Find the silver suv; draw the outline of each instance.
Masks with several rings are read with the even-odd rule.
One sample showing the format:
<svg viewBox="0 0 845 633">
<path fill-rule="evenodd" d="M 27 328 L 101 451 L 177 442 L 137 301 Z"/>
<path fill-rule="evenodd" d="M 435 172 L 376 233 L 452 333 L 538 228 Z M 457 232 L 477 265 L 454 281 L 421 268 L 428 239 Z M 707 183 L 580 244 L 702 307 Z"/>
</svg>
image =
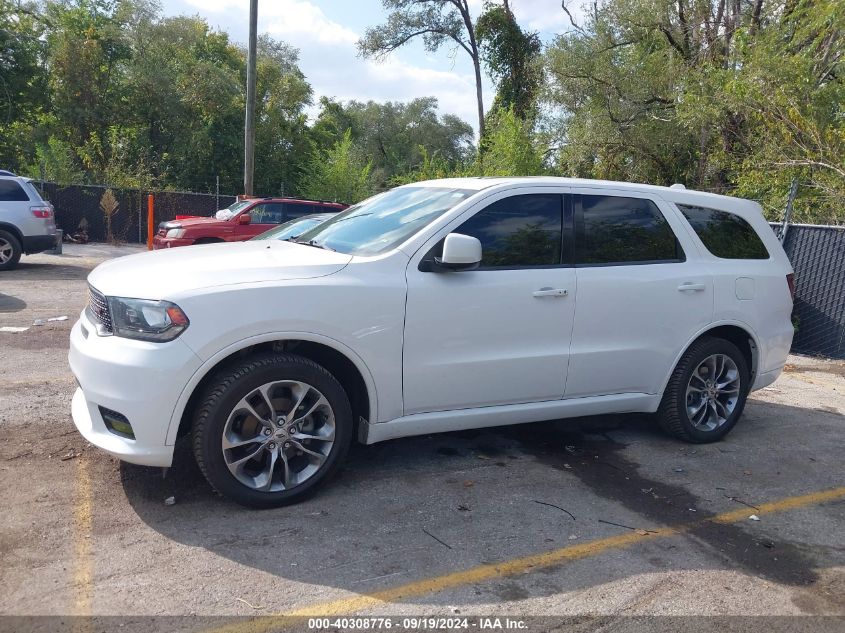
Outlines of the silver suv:
<svg viewBox="0 0 845 633">
<path fill-rule="evenodd" d="M 44 200 L 28 179 L 12 175 L 0 175 L 0 271 L 15 268 L 22 254 L 32 254 L 55 248 L 57 236 L 53 206 Z"/>
</svg>

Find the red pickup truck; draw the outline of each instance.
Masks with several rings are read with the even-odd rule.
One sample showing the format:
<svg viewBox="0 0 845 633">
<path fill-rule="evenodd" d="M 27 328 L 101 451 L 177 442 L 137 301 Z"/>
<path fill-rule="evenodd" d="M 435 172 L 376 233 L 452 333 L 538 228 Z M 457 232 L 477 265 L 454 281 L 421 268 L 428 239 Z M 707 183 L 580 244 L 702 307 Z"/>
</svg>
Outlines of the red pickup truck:
<svg viewBox="0 0 845 633">
<path fill-rule="evenodd" d="M 346 209 L 348 205 L 339 203 L 283 198 L 263 198 L 238 201 L 226 209 L 219 211 L 216 217 L 191 217 L 160 223 L 158 231 L 153 240 L 153 248 L 158 249 L 227 241 L 245 241 L 280 224 L 305 215 L 320 213 L 336 213 Z"/>
</svg>

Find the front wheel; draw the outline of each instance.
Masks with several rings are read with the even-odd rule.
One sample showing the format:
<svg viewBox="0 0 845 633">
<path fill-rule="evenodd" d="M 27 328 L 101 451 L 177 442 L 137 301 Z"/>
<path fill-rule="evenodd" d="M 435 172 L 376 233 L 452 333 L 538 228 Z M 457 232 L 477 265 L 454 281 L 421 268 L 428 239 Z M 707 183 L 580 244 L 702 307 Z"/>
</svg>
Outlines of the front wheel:
<svg viewBox="0 0 845 633">
<path fill-rule="evenodd" d="M 193 445 L 195 457 L 205 477 L 218 492 L 241 504 L 254 507 L 274 507 L 301 501 L 337 470 L 350 445 L 353 423 L 351 409 L 345 390 L 327 370 L 308 359 L 291 354 L 269 354 L 250 357 L 216 375 L 196 408 L 193 430 Z"/>
<path fill-rule="evenodd" d="M 693 344 L 679 362 L 669 381 L 657 413 L 659 423 L 665 431 L 683 440 L 694 443 L 706 443 L 720 440 L 734 427 L 742 413 L 749 389 L 750 371 L 745 357 L 733 343 L 720 338 L 703 338 Z"/>
</svg>

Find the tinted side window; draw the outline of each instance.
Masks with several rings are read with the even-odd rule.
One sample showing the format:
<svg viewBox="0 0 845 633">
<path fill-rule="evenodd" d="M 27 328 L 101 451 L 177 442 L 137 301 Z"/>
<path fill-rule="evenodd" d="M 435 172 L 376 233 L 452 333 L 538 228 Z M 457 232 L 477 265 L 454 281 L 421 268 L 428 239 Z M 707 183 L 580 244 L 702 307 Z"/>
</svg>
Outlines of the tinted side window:
<svg viewBox="0 0 845 633">
<path fill-rule="evenodd" d="M 562 217 L 562 194 L 530 194 L 509 197 L 495 202 L 472 217 L 453 231 L 478 238 L 482 245 L 482 258 L 481 267 L 506 267 L 558 265 L 561 261 Z"/>
<path fill-rule="evenodd" d="M 284 221 L 284 205 L 280 203 L 264 203 L 254 206 L 249 212 L 252 218 L 252 223 L 267 224 L 278 224 Z"/>
<path fill-rule="evenodd" d="M 19 183 L 13 180 L 0 179 L 0 201 L 19 202 L 24 202 L 29 201 L 27 194 L 19 184 Z"/>
<path fill-rule="evenodd" d="M 677 205 L 705 246 L 715 257 L 730 259 L 768 259 L 769 255 L 763 243 L 753 228 L 742 218 L 731 213 L 702 207 L 701 206 Z"/>
<path fill-rule="evenodd" d="M 322 210 L 320 206 L 297 203 L 285 203 L 286 213 L 286 219 L 292 219 L 311 214 L 320 212 Z"/>
<path fill-rule="evenodd" d="M 647 199 L 610 196 L 581 195 L 582 217 L 581 226 L 576 244 L 576 259 L 580 264 L 639 263 L 683 260 L 683 254 L 671 228 L 655 204 Z"/>
<path fill-rule="evenodd" d="M 30 201 L 40 202 L 44 201 L 39 192 L 29 181 L 23 181 L 21 184 L 25 190 L 29 197 Z"/>
</svg>

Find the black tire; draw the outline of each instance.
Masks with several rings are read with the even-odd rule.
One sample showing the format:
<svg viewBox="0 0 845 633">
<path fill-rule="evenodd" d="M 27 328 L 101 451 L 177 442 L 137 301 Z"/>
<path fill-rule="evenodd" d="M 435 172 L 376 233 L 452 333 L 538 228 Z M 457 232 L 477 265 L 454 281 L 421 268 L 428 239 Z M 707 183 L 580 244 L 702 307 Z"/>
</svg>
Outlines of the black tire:
<svg viewBox="0 0 845 633">
<path fill-rule="evenodd" d="M 0 230 L 0 248 L 11 248 L 11 257 L 4 262 L 0 263 L 0 270 L 11 270 L 16 267 L 22 254 L 22 246 L 19 240 L 11 233 L 4 230 Z"/>
<path fill-rule="evenodd" d="M 663 395 L 657 414 L 658 423 L 668 433 L 682 440 L 692 443 L 706 443 L 718 441 L 727 435 L 741 417 L 750 387 L 750 373 L 747 360 L 737 347 L 729 341 L 719 338 L 705 337 L 695 342 L 682 357 L 671 376 Z M 734 409 L 721 425 L 711 430 L 701 430 L 694 425 L 687 410 L 687 388 L 694 372 L 705 359 L 714 354 L 726 355 L 734 362 L 739 374 L 739 391 Z"/>
<path fill-rule="evenodd" d="M 226 240 L 215 238 L 198 238 L 194 243 L 194 245 L 212 244 L 217 243 L 222 243 Z"/>
<path fill-rule="evenodd" d="M 337 471 L 346 455 L 352 438 L 353 418 L 348 396 L 339 382 L 326 369 L 310 360 L 293 354 L 266 353 L 248 357 L 222 370 L 211 379 L 195 410 L 192 434 L 193 451 L 199 467 L 212 487 L 222 495 L 242 505 L 258 508 L 276 507 L 299 502 L 312 494 Z M 334 416 L 335 427 L 334 440 L 325 460 L 309 478 L 287 490 L 268 492 L 257 490 L 241 482 L 230 472 L 224 457 L 221 442 L 228 417 L 240 400 L 262 385 L 279 380 L 301 381 L 319 390 L 328 402 Z"/>
</svg>

